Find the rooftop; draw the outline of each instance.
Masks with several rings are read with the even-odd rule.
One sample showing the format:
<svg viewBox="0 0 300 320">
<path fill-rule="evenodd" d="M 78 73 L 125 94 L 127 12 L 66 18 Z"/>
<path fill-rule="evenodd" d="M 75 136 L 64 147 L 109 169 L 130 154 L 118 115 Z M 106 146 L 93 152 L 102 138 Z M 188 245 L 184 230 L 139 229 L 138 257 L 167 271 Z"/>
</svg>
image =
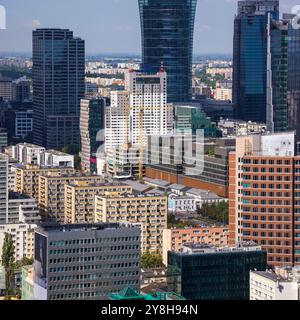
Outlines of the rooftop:
<svg viewBox="0 0 300 320">
<path fill-rule="evenodd" d="M 49 223 L 42 223 L 40 226 L 41 230 L 49 233 L 66 232 L 92 231 L 104 230 L 109 229 L 133 228 L 134 228 L 140 225 L 139 224 L 135 224 L 122 222 L 123 223 L 100 223 L 88 224 L 90 223 L 82 224 L 67 224 Z"/>
<path fill-rule="evenodd" d="M 182 255 L 201 254 L 208 254 L 223 253 L 227 253 L 257 251 L 262 251 L 262 248 L 253 242 L 244 242 L 242 243 L 241 243 L 236 246 L 229 247 L 229 246 L 218 247 L 213 245 L 205 244 L 192 244 L 194 243 L 185 244 L 183 247 Z"/>
</svg>

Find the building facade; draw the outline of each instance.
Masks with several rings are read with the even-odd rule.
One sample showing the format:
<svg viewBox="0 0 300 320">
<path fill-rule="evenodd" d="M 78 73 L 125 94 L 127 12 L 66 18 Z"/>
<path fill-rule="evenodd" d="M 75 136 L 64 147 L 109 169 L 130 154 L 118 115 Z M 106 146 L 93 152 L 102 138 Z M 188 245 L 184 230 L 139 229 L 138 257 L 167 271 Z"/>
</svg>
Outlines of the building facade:
<svg viewBox="0 0 300 320">
<path fill-rule="evenodd" d="M 196 244 L 205 244 L 217 246 L 227 246 L 228 242 L 228 238 L 229 230 L 227 227 L 199 227 L 195 228 L 185 228 L 163 229 L 163 261 L 166 266 L 168 263 L 168 251 L 173 251 L 180 252 L 185 244 L 191 243 Z"/>
<path fill-rule="evenodd" d="M 105 127 L 105 119 L 106 99 L 81 99 L 80 123 L 81 149 L 82 168 L 85 172 L 92 173 L 97 173 L 97 153 L 101 151 L 104 153 L 104 147 L 102 151 L 100 148 L 104 143 L 105 137 L 104 131 Z"/>
<path fill-rule="evenodd" d="M 142 223 L 142 252 L 162 253 L 163 243 L 163 230 L 167 228 L 167 197 L 159 195 L 140 195 L 140 196 L 125 194 L 127 195 L 113 196 L 96 196 L 95 205 L 95 222 L 118 222 L 127 221 L 133 223 Z"/>
<path fill-rule="evenodd" d="M 100 300 L 107 299 L 110 292 L 119 291 L 129 286 L 138 291 L 140 286 L 140 268 L 141 230 L 139 225 L 112 223 L 114 224 L 83 224 L 67 225 L 43 224 L 35 233 L 34 281 L 34 299 L 39 300 Z"/>
<path fill-rule="evenodd" d="M 193 46 L 194 24 L 197 2 L 197 0 L 176 0 L 172 1 L 166 0 L 161 1 L 155 0 L 139 0 L 139 5 L 141 21 L 143 64 L 144 68 L 151 68 L 158 71 L 162 63 L 165 67 L 168 75 L 168 102 L 187 102 L 191 100 L 192 96 L 192 64 Z"/>
<path fill-rule="evenodd" d="M 84 78 L 85 72 L 85 48 L 84 41 L 78 38 L 74 38 L 72 31 L 63 29 L 38 29 L 33 32 L 33 92 L 34 114 L 34 143 L 44 146 L 48 148 L 61 149 L 70 144 L 79 144 L 80 140 L 79 127 L 80 105 L 80 99 L 84 98 L 85 90 Z"/>
<path fill-rule="evenodd" d="M 224 247 L 218 248 L 210 246 L 198 245 L 187 245 L 183 248 L 183 252 L 169 252 L 168 259 L 169 291 L 173 291 L 181 295 L 188 300 L 249 300 L 250 293 L 249 286 L 249 278 L 250 270 L 265 270 L 266 266 L 266 252 L 256 245 L 244 245 L 235 247 Z"/>
</svg>

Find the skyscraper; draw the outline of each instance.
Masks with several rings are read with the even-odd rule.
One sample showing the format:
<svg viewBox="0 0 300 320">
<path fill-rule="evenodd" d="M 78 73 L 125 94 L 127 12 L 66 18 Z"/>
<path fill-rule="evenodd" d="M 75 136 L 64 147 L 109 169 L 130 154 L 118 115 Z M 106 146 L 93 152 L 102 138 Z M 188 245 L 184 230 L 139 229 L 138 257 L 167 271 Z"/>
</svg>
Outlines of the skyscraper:
<svg viewBox="0 0 300 320">
<path fill-rule="evenodd" d="M 233 74 L 233 102 L 236 109 L 236 118 L 244 120 L 250 120 L 258 122 L 273 122 L 272 109 L 272 80 L 272 67 L 270 62 L 271 52 L 270 33 L 270 20 L 278 21 L 279 17 L 279 1 L 267 0 L 262 1 L 254 0 L 244 0 L 238 2 L 238 14 L 235 19 L 234 25 Z"/>
<path fill-rule="evenodd" d="M 85 69 L 85 48 L 84 41 L 78 38 L 74 38 L 72 31 L 65 29 L 37 29 L 33 34 L 33 87 L 34 117 L 34 143 L 50 148 L 60 149 L 69 144 L 79 144 L 80 140 L 79 126 L 80 104 L 80 99 L 84 97 L 85 89 L 84 79 Z"/>
<path fill-rule="evenodd" d="M 80 125 L 81 143 L 81 151 L 82 167 L 86 172 L 93 173 L 97 172 L 97 153 L 99 149 L 104 143 L 105 135 L 104 136 L 105 122 L 105 116 L 106 100 L 103 98 L 96 99 L 82 99 L 81 102 Z"/>
<path fill-rule="evenodd" d="M 142 38 L 143 65 L 145 69 L 150 68 L 158 71 L 163 62 L 168 75 L 168 102 L 186 102 L 192 99 L 192 62 L 193 46 L 194 24 L 197 2 L 197 0 L 139 0 L 139 4 L 141 20 Z"/>
</svg>

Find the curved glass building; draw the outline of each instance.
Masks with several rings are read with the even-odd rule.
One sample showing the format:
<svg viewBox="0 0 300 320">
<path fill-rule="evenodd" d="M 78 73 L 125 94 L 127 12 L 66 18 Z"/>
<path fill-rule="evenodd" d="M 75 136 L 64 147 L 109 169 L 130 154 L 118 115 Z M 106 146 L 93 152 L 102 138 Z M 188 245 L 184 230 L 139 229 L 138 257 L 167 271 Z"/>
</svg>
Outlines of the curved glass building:
<svg viewBox="0 0 300 320">
<path fill-rule="evenodd" d="M 197 2 L 197 0 L 138 0 L 141 18 L 142 40 L 143 68 L 146 70 L 158 71 L 163 63 L 167 72 L 168 78 L 167 88 L 168 96 L 168 102 L 187 102 L 191 100 L 192 96 L 192 65 L 193 47 L 194 25 Z"/>
</svg>

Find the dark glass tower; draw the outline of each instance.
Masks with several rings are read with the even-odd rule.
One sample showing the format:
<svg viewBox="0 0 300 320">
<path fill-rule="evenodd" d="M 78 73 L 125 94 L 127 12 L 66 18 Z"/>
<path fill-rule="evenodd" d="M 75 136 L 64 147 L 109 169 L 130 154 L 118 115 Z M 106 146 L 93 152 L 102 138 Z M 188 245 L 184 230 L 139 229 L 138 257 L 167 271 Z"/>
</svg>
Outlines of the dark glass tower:
<svg viewBox="0 0 300 320">
<path fill-rule="evenodd" d="M 142 38 L 143 65 L 145 69 L 150 68 L 157 72 L 163 63 L 168 75 L 168 102 L 187 102 L 191 100 L 192 96 L 192 64 L 193 46 L 194 24 L 197 2 L 197 0 L 138 0 L 139 4 L 141 20 Z"/>
<path fill-rule="evenodd" d="M 288 113 L 289 121 L 289 129 L 296 130 L 297 138 L 298 142 L 300 139 L 300 29 L 293 28 L 292 23 L 292 19 L 296 16 L 292 15 L 286 14 L 282 17 L 289 21 L 288 34 L 289 43 L 288 48 L 288 99 L 289 115 Z"/>
<path fill-rule="evenodd" d="M 279 1 L 268 0 L 262 1 L 252 0 L 238 1 L 238 14 L 235 19 L 234 27 L 233 72 L 233 101 L 237 118 L 248 121 L 267 122 L 274 119 L 268 119 L 267 108 L 271 106 L 272 102 L 272 84 L 270 80 L 272 78 L 271 53 L 271 44 L 268 40 L 271 34 L 270 21 L 279 21 Z"/>
<path fill-rule="evenodd" d="M 84 41 L 78 38 L 73 38 L 73 31 L 62 29 L 37 29 L 33 34 L 33 92 L 34 114 L 34 143 L 44 146 L 48 148 L 60 149 L 69 144 L 80 144 L 79 120 L 80 112 L 80 100 L 84 97 L 85 89 L 84 77 L 85 75 L 85 48 Z"/>
</svg>

